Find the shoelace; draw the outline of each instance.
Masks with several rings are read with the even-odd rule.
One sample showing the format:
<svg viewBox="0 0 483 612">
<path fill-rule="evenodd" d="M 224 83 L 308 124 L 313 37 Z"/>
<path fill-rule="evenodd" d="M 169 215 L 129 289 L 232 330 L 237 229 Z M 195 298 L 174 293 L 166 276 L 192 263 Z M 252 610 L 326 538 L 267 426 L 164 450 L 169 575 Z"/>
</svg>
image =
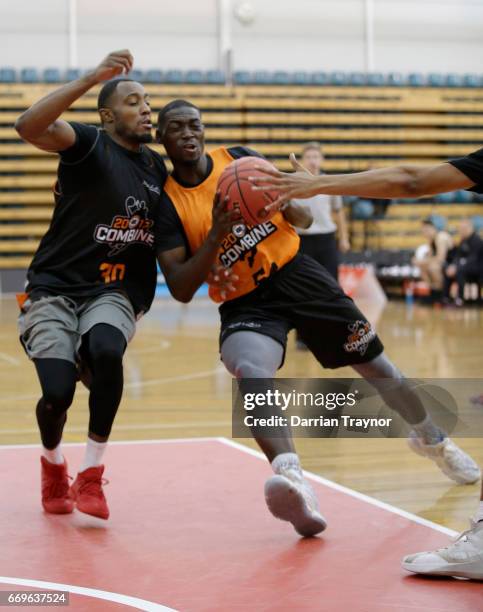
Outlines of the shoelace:
<svg viewBox="0 0 483 612">
<path fill-rule="evenodd" d="M 58 498 L 67 496 L 69 489 L 69 481 L 74 479 L 69 475 L 67 475 L 67 482 L 62 480 L 54 479 L 42 488 L 42 493 L 44 497 L 51 498 Z"/>
<path fill-rule="evenodd" d="M 104 496 L 103 494 L 101 486 L 109 484 L 109 480 L 102 477 L 100 478 L 92 478 L 88 480 L 83 481 L 79 487 L 79 493 L 83 493 L 100 497 Z"/>
<path fill-rule="evenodd" d="M 468 536 L 472 531 L 474 528 L 476 524 L 473 520 L 469 520 L 471 525 L 470 529 L 464 531 L 454 538 L 452 540 L 452 544 L 448 546 L 441 549 L 439 550 L 446 550 L 450 548 L 455 546 L 458 547 L 462 545 L 460 544 L 467 543 L 468 541 Z"/>
<path fill-rule="evenodd" d="M 316 496 L 309 483 L 305 479 L 300 469 L 300 467 L 291 465 L 283 466 L 287 468 L 286 471 L 281 472 L 282 475 L 290 479 L 298 487 L 306 502 L 310 510 L 313 511 L 319 512 L 318 502 Z"/>
</svg>

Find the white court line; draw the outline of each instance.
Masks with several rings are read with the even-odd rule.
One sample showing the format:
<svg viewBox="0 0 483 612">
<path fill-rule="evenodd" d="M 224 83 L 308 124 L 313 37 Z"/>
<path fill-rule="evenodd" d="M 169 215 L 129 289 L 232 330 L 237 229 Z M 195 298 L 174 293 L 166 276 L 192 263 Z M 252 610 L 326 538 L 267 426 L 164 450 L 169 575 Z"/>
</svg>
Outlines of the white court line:
<svg viewBox="0 0 483 612">
<path fill-rule="evenodd" d="M 159 345 L 137 349 L 130 346 L 128 352 L 126 352 L 126 358 L 134 354 L 138 355 L 140 354 L 144 354 L 158 352 L 161 350 L 165 350 L 172 346 L 172 342 L 168 340 L 160 340 Z"/>
<path fill-rule="evenodd" d="M 225 368 L 221 365 L 211 370 L 197 372 L 190 374 L 155 379 L 151 379 L 144 381 L 136 381 L 124 384 L 124 389 L 147 387 L 153 386 L 202 378 L 217 374 L 221 372 L 226 372 Z M 0 399 L 0 403 L 2 402 L 25 401 L 38 400 L 40 391 L 36 394 L 2 397 Z M 86 395 L 90 392 L 84 387 L 80 386 L 76 393 L 82 395 Z"/>
<path fill-rule="evenodd" d="M 308 478 L 328 487 L 343 493 L 364 502 L 400 516 L 418 524 L 423 525 L 432 529 L 453 537 L 459 534 L 458 532 L 443 526 L 387 503 L 357 491 L 324 478 L 316 474 L 304 470 L 304 475 Z M 176 443 L 217 442 L 233 448 L 260 459 L 266 461 L 265 456 L 260 452 L 238 443 L 230 439 L 222 437 L 209 437 L 203 438 L 198 438 L 169 439 L 153 440 L 141 440 L 117 441 L 109 442 L 110 445 L 155 444 L 166 443 Z M 0 445 L 0 450 L 4 449 L 19 448 L 40 448 L 40 444 L 19 444 L 17 445 Z M 63 446 L 83 446 L 85 443 L 68 443 Z"/>
<path fill-rule="evenodd" d="M 30 587 L 41 589 L 65 591 L 75 594 L 110 601 L 141 610 L 149 612 L 177 612 L 174 609 L 146 600 L 112 592 L 60 583 L 11 577 L 0 576 L 0 583 L 11 585 Z"/>
<path fill-rule="evenodd" d="M 336 490 L 359 500 L 410 520 L 414 522 L 453 537 L 459 534 L 458 532 L 423 518 L 392 505 L 357 491 L 324 478 L 316 474 L 304 470 L 303 472 L 306 477 L 332 489 Z M 216 440 L 221 443 L 258 458 L 266 461 L 265 456 L 260 452 L 238 443 L 228 438 L 220 437 Z"/>
<path fill-rule="evenodd" d="M 1 352 L 0 353 L 0 358 L 11 365 L 20 366 L 20 360 L 17 359 L 5 353 Z"/>
<path fill-rule="evenodd" d="M 157 439 L 135 440 L 109 441 L 109 446 L 114 445 L 132 445 L 139 444 L 143 445 L 160 444 L 185 443 L 212 442 L 216 442 L 220 439 L 216 437 L 197 437 L 193 438 L 179 438 Z M 40 449 L 41 445 L 37 443 L 35 444 L 4 444 L 0 445 L 0 450 L 11 449 L 26 449 L 35 448 Z M 85 446 L 85 442 L 62 443 L 62 447 L 76 447 Z"/>
<path fill-rule="evenodd" d="M 172 423 L 164 424 L 155 423 L 125 424 L 116 424 L 114 428 L 116 432 L 119 431 L 134 431 L 172 429 L 183 429 L 202 428 L 228 426 L 232 425 L 232 421 L 205 421 L 201 422 L 192 422 L 181 424 Z M 36 434 L 39 432 L 38 428 L 26 429 L 5 429 L 1 428 L 0 433 L 6 435 L 31 434 Z M 72 426 L 66 425 L 65 434 L 83 432 L 87 432 L 86 426 Z"/>
</svg>

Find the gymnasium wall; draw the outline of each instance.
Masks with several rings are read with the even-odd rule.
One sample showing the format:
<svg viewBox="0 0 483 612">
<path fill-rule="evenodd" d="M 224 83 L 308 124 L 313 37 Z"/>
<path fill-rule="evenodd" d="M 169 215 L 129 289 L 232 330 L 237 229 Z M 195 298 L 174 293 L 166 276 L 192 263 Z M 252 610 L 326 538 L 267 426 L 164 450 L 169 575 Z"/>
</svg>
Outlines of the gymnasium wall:
<svg viewBox="0 0 483 612">
<path fill-rule="evenodd" d="M 218 69 L 218 0 L 78 0 L 78 66 L 86 68 L 96 64 L 101 56 L 110 50 L 127 46 L 134 52 L 139 67 Z M 234 69 L 335 70 L 364 70 L 364 0 L 250 0 L 256 11 L 255 23 L 245 26 L 232 18 L 234 61 Z M 374 0 L 374 70 L 410 72 L 481 72 L 483 51 L 483 2 L 479 0 Z M 39 68 L 51 66 L 63 68 L 68 66 L 68 0 L 0 0 L 0 64 L 18 67 L 33 66 Z"/>
</svg>

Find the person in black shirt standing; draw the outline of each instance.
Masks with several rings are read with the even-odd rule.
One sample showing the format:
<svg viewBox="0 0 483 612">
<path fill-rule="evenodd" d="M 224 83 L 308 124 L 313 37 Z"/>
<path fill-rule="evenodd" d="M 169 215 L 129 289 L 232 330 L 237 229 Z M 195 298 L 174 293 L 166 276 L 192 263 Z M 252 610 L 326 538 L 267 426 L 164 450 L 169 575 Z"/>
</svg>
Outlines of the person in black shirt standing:
<svg viewBox="0 0 483 612">
<path fill-rule="evenodd" d="M 463 157 L 430 166 L 402 165 L 351 174 L 312 176 L 297 161 L 293 153 L 290 158 L 296 173 L 285 173 L 275 170 L 260 169 L 267 177 L 250 179 L 256 189 L 271 189 L 280 191 L 280 197 L 266 208 L 276 208 L 293 198 L 307 198 L 319 193 L 333 195 L 355 195 L 378 198 L 393 198 L 420 197 L 462 189 L 483 194 L 483 147 Z M 402 565 L 406 570 L 416 573 L 459 577 L 483 580 L 483 484 L 482 486 L 479 506 L 471 522 L 471 529 L 465 532 L 450 546 L 435 551 L 418 553 L 404 557 Z"/>
<path fill-rule="evenodd" d="M 127 344 L 134 334 L 136 319 L 149 309 L 155 293 L 156 273 L 153 223 L 166 176 L 163 158 L 144 145 L 152 140 L 151 111 L 147 94 L 140 83 L 126 78 L 110 80 L 132 70 L 133 58 L 128 50 L 113 52 L 92 72 L 55 90 L 36 103 L 18 118 L 15 127 L 22 138 L 41 149 L 59 153 L 60 160 L 54 193 L 55 206 L 49 230 L 42 239 L 28 271 L 26 293 L 21 303 L 19 326 L 22 344 L 37 370 L 42 392 L 36 411 L 42 442 L 42 504 L 47 513 L 71 513 L 75 504 L 81 512 L 108 519 L 109 511 L 102 487 L 102 458 L 123 391 L 122 359 Z M 61 451 L 61 439 L 67 411 L 72 402 L 77 381 L 79 363 L 89 375 L 89 430 L 84 461 L 72 487 L 68 486 L 67 464 Z M 99 93 L 98 106 L 102 128 L 60 120 L 59 116 L 92 87 L 107 80 Z"/>
<path fill-rule="evenodd" d="M 477 283 L 478 289 L 483 278 L 483 242 L 476 231 L 471 219 L 463 219 L 459 225 L 459 229 L 460 241 L 459 245 L 448 253 L 446 264 L 443 269 L 444 277 L 444 298 L 446 303 L 450 303 L 450 294 L 451 286 L 456 282 L 458 290 L 457 296 L 454 301 L 455 306 L 462 306 L 464 303 L 464 294 L 465 284 L 470 282 Z"/>
</svg>

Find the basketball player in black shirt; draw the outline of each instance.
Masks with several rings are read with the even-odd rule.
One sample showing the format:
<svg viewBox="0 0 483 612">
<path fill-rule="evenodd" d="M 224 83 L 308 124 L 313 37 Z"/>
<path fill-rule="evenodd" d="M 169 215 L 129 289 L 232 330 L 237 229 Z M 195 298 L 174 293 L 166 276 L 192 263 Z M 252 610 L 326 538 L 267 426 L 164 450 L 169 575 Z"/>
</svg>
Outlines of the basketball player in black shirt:
<svg viewBox="0 0 483 612">
<path fill-rule="evenodd" d="M 304 167 L 299 164 L 293 154 L 290 157 L 296 173 L 286 173 L 261 169 L 267 176 L 261 179 L 255 178 L 250 179 L 258 189 L 270 188 L 281 191 L 275 207 L 294 197 L 301 198 L 311 197 L 318 193 L 344 195 L 357 195 L 365 197 L 388 198 L 420 197 L 462 189 L 483 194 L 483 148 L 473 152 L 466 156 L 431 166 L 404 165 L 344 175 L 326 175 L 314 177 L 306 172 Z M 483 580 L 483 484 L 479 506 L 472 521 L 470 530 L 466 531 L 452 544 L 445 548 L 430 552 L 419 553 L 405 557 L 402 565 L 408 571 L 424 574 L 454 576 L 464 578 Z"/>
<path fill-rule="evenodd" d="M 156 280 L 153 222 L 166 175 L 163 159 L 144 144 L 151 142 L 151 111 L 147 94 L 140 83 L 124 78 L 108 80 L 131 70 L 133 59 L 129 51 L 123 50 L 111 54 L 91 73 L 48 94 L 19 117 L 15 126 L 21 137 L 41 149 L 59 153 L 60 159 L 54 192 L 55 206 L 49 229 L 43 238 L 28 270 L 26 293 L 22 302 L 19 323 L 22 344 L 35 365 L 42 391 L 36 411 L 42 442 L 42 503 L 46 512 L 71 513 L 75 504 L 81 512 L 108 519 L 109 511 L 102 489 L 102 458 L 122 394 L 123 384 L 122 358 L 127 344 L 134 334 L 136 319 L 149 309 L 154 296 Z M 74 483 L 69 490 L 67 468 L 60 446 L 67 411 L 73 400 L 80 362 L 90 373 L 89 428 L 85 458 Z M 62 120 L 58 117 L 93 86 L 107 79 L 97 99 L 102 128 Z"/>
</svg>

